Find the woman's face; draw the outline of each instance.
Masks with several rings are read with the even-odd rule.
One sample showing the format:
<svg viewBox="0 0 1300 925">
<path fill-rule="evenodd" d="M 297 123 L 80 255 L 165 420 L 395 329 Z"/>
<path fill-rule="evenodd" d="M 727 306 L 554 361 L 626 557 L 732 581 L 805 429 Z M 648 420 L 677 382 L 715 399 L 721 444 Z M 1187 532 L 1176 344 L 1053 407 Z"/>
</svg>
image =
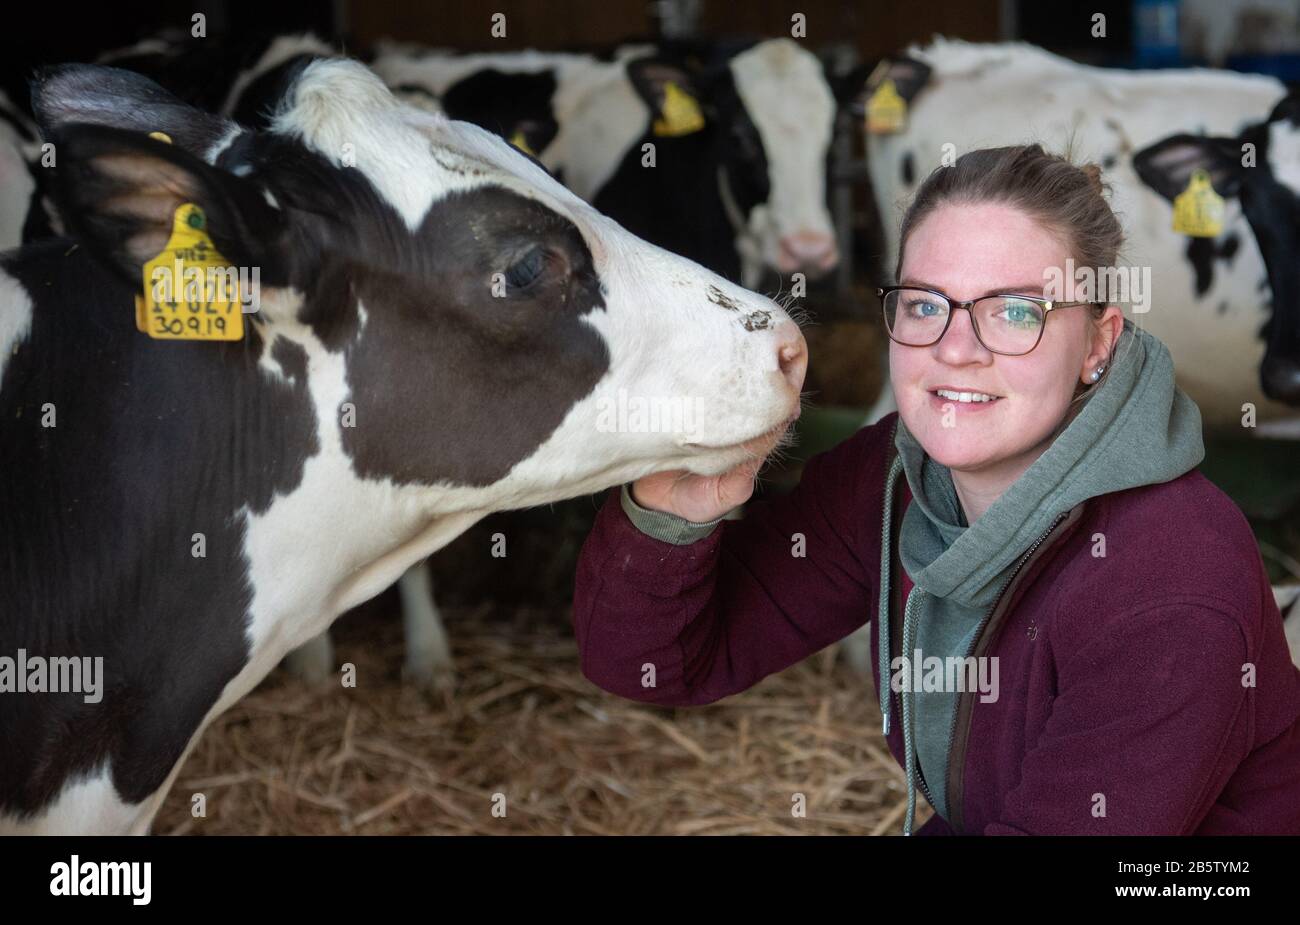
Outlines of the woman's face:
<svg viewBox="0 0 1300 925">
<path fill-rule="evenodd" d="M 1040 342 L 1030 353 L 1018 356 L 992 354 L 975 339 L 969 311 L 955 310 L 948 329 L 938 343 L 924 348 L 890 343 L 890 378 L 903 422 L 934 460 L 956 471 L 993 473 L 1005 469 L 1015 477 L 1046 449 L 1065 416 L 1077 385 L 1091 381 L 1090 373 L 1106 361 L 1107 349 L 1088 306 L 1054 309 L 1047 317 Z M 1043 296 L 1048 267 L 1064 268 L 1068 253 L 1065 242 L 1022 211 L 1004 204 L 942 204 L 914 229 L 907 242 L 899 284 L 936 290 L 959 302 L 995 293 L 1012 293 Z M 935 394 L 938 389 L 994 395 L 994 401 L 966 403 Z M 1114 306 L 1105 313 L 1116 337 L 1123 320 Z"/>
</svg>

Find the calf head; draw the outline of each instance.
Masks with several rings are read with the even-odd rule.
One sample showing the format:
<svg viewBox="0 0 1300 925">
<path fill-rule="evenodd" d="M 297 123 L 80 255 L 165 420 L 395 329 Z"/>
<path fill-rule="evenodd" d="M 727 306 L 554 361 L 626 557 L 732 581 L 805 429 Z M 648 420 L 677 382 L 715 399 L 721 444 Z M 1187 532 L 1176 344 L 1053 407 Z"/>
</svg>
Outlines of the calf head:
<svg viewBox="0 0 1300 925">
<path fill-rule="evenodd" d="M 1271 315 L 1261 331 L 1266 347 L 1260 370 L 1261 387 L 1269 398 L 1292 405 L 1300 405 L 1300 94 L 1292 93 L 1279 102 L 1266 122 L 1250 127 L 1237 138 L 1178 135 L 1163 140 L 1134 154 L 1134 169 L 1143 182 L 1171 202 L 1186 189 L 1193 170 L 1202 169 L 1208 173 L 1215 191 L 1225 198 L 1236 197 L 1252 229 L 1266 265 L 1271 296 Z"/>
<path fill-rule="evenodd" d="M 35 91 L 39 119 L 59 150 L 58 196 L 72 233 L 124 278 L 139 286 L 142 265 L 163 250 L 176 208 L 187 201 L 202 207 L 216 248 L 237 267 L 260 268 L 260 310 L 249 323 L 262 344 L 258 373 L 305 376 L 313 397 L 324 454 L 333 452 L 358 479 L 416 491 L 425 509 L 487 511 L 542 503 L 595 490 L 666 468 L 718 474 L 768 449 L 796 413 L 804 361 L 799 330 L 775 304 L 632 236 L 561 187 L 540 166 L 485 130 L 402 104 L 360 63 L 334 58 L 304 67 L 263 133 L 185 106 L 142 77 L 102 66 L 69 66 L 45 73 Z M 641 414 L 654 407 L 684 410 L 677 418 Z M 339 425 L 345 404 L 355 412 L 352 425 Z M 158 130 L 172 137 L 171 145 L 147 136 Z"/>
<path fill-rule="evenodd" d="M 715 162 L 721 166 L 722 193 L 743 223 L 755 260 L 780 273 L 799 271 L 816 278 L 837 266 L 839 256 L 827 203 L 827 169 L 836 105 L 820 60 L 788 38 L 761 41 L 736 54 L 724 54 L 713 60 L 671 47 L 664 59 L 634 60 L 627 65 L 633 84 L 656 112 L 663 98 L 663 84 L 669 80 L 695 87 L 705 117 L 716 132 Z"/>
</svg>

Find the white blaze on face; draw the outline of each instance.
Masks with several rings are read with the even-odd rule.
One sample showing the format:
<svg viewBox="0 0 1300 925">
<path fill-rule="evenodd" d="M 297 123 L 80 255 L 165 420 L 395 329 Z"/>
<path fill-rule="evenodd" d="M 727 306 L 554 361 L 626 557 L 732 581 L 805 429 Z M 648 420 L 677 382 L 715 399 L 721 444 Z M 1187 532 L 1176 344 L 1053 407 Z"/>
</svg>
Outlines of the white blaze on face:
<svg viewBox="0 0 1300 925">
<path fill-rule="evenodd" d="M 760 436 L 789 417 L 795 399 L 778 366 L 779 343 L 790 337 L 789 316 L 771 300 L 734 286 L 704 268 L 639 239 L 597 211 L 498 136 L 475 125 L 426 113 L 398 103 L 373 73 L 353 61 L 333 60 L 313 62 L 298 81 L 291 106 L 275 120 L 273 131 L 293 135 L 339 164 L 353 163 L 414 230 L 447 194 L 486 185 L 500 186 L 538 202 L 574 223 L 590 250 L 605 304 L 584 318 L 600 332 L 611 357 L 609 370 L 589 396 L 575 404 L 556 433 L 496 488 L 516 492 L 512 506 L 525 506 L 591 491 L 660 469 L 739 461 L 733 449 L 701 461 L 701 450 L 684 445 L 693 439 L 706 446 L 725 447 Z M 602 427 L 602 412 L 619 406 L 620 392 L 629 399 L 682 402 L 700 411 L 695 435 L 669 431 L 614 432 Z M 561 485 L 566 491 L 544 496 L 530 492 L 552 491 Z"/>
<path fill-rule="evenodd" d="M 591 311 L 584 319 L 599 331 L 610 354 L 609 371 L 592 392 L 573 407 L 562 424 L 533 456 L 521 463 L 498 488 L 573 485 L 585 477 L 582 490 L 595 490 L 611 481 L 628 481 L 671 464 L 671 468 L 704 468 L 721 472 L 740 461 L 733 449 L 706 458 L 693 443 L 720 448 L 749 440 L 780 424 L 791 413 L 793 397 L 779 367 L 778 344 L 789 337 L 788 315 L 770 299 L 735 286 L 703 267 L 638 238 L 582 200 L 495 135 L 469 123 L 441 120 L 430 125 L 442 159 L 462 156 L 484 173 L 476 181 L 500 185 L 540 202 L 574 223 L 585 240 L 601 283 L 604 308 Z M 692 415 L 695 433 L 669 429 L 637 430 L 621 412 L 631 401 Z M 554 500 L 546 495 L 528 503 Z"/>
<path fill-rule="evenodd" d="M 797 269 L 825 270 L 834 266 L 838 258 L 831 218 L 826 205 L 826 165 L 835 114 L 835 102 L 818 59 L 788 38 L 765 41 L 736 56 L 730 65 L 738 95 L 758 130 L 766 154 L 771 192 L 758 229 L 764 263 L 784 273 Z"/>
</svg>

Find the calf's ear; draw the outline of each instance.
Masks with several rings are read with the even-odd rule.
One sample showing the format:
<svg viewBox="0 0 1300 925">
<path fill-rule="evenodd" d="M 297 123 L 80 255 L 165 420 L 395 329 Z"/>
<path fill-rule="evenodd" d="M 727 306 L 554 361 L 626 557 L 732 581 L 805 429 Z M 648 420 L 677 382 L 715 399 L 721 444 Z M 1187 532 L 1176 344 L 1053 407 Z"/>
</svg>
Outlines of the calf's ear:
<svg viewBox="0 0 1300 925">
<path fill-rule="evenodd" d="M 134 286 L 140 284 L 143 265 L 163 251 L 171 235 L 175 210 L 184 203 L 197 204 L 206 214 L 205 228 L 219 252 L 235 267 L 260 267 L 274 275 L 282 263 L 281 249 L 287 227 L 283 213 L 267 201 L 261 189 L 253 183 L 211 165 L 179 147 L 134 131 L 89 124 L 73 124 L 62 127 L 57 136 L 58 156 L 54 179 L 55 197 L 69 232 Z"/>
<path fill-rule="evenodd" d="M 69 125 L 87 123 L 132 130 L 143 133 L 163 132 L 180 148 L 204 158 L 237 128 L 235 123 L 184 103 L 150 79 L 134 72 L 102 65 L 66 64 L 40 70 L 31 83 L 32 105 L 42 136 L 49 141 L 56 141 L 62 130 Z"/>
<path fill-rule="evenodd" d="M 1238 139 L 1179 134 L 1162 140 L 1135 153 L 1133 157 L 1133 168 L 1142 182 L 1171 202 L 1187 189 L 1193 172 L 1199 169 L 1206 171 L 1216 192 L 1224 198 L 1237 197 L 1244 177 L 1243 152 Z"/>
<path fill-rule="evenodd" d="M 625 68 L 633 87 L 652 112 L 652 123 L 665 126 L 668 134 L 687 134 L 700 129 L 711 115 L 694 72 L 679 64 L 656 58 L 642 58 L 629 61 Z"/>
<path fill-rule="evenodd" d="M 875 63 L 859 65 L 842 76 L 829 78 L 835 98 L 842 105 L 853 104 L 861 108 L 887 80 L 892 81 L 896 92 L 906 103 L 911 104 L 928 84 L 932 71 L 929 65 L 917 59 L 902 55 L 880 58 Z"/>
</svg>

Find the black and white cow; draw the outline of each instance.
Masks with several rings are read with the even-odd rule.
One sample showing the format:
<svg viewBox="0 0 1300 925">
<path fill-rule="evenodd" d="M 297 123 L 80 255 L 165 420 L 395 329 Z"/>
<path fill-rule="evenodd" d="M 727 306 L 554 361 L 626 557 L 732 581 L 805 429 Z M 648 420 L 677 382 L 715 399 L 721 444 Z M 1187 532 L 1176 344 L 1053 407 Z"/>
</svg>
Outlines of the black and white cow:
<svg viewBox="0 0 1300 925">
<path fill-rule="evenodd" d="M 642 236 L 749 286 L 758 286 L 764 270 L 820 276 L 838 264 L 838 253 L 826 200 L 827 162 L 837 102 L 819 59 L 790 39 L 760 41 L 707 59 L 639 46 L 609 60 L 587 55 L 531 52 L 458 56 L 403 47 L 382 49 L 371 65 L 394 89 L 428 91 L 452 117 L 467 119 L 522 143 L 571 189 Z M 679 134 L 656 133 L 671 85 L 697 102 L 703 118 L 699 130 Z M 655 167 L 643 167 L 644 145 L 655 145 Z"/>
<path fill-rule="evenodd" d="M 1237 202 L 1262 256 L 1268 273 L 1269 317 L 1259 333 L 1266 349 L 1258 367 L 1260 386 L 1267 397 L 1300 407 L 1300 93 L 1292 93 L 1276 105 L 1266 121 L 1251 126 L 1235 138 L 1182 134 L 1165 139 L 1136 153 L 1132 161 L 1139 178 L 1171 203 L 1187 188 L 1193 170 L 1205 169 L 1219 195 Z"/>
<path fill-rule="evenodd" d="M 208 723 L 248 691 L 287 653 L 492 510 L 549 503 L 673 467 L 718 474 L 766 448 L 797 412 L 805 356 L 800 332 L 777 305 L 624 231 L 489 132 L 403 105 L 363 65 L 336 59 L 309 64 L 265 133 L 185 106 L 142 77 L 110 68 L 71 65 L 45 73 L 34 92 L 42 131 L 57 144 L 59 207 L 76 239 L 38 243 L 0 255 L 0 619 L 0 658 L 103 658 L 99 701 L 80 692 L 0 693 L 0 829 L 17 832 L 146 832 L 186 753 Z M 186 202 L 202 207 L 213 244 L 233 265 L 260 270 L 260 304 L 240 342 L 158 342 L 135 330 L 133 298 L 141 289 L 142 265 L 164 248 L 175 210 Z M 609 406 L 624 397 L 696 403 L 697 427 L 646 432 L 610 425 Z"/>
<path fill-rule="evenodd" d="M 1271 282 L 1300 259 L 1295 251 L 1271 249 L 1235 198 L 1229 201 L 1222 234 L 1215 238 L 1191 238 L 1172 231 L 1169 205 L 1140 179 L 1133 159 L 1136 151 L 1172 136 L 1185 134 L 1235 136 L 1263 122 L 1286 95 L 1286 87 L 1274 78 L 1209 70 L 1129 71 L 1085 66 L 1021 43 L 983 45 L 942 39 L 892 62 L 911 99 L 905 129 L 897 134 L 867 134 L 868 163 L 885 239 L 884 271 L 894 272 L 902 208 L 927 175 L 949 158 L 975 148 L 1038 141 L 1050 150 L 1069 151 L 1076 160 L 1100 163 L 1126 232 L 1125 264 L 1151 267 L 1150 309 L 1132 317 L 1167 345 L 1176 363 L 1181 387 L 1199 404 L 1207 429 L 1240 429 L 1243 402 L 1255 404 L 1262 430 L 1283 435 L 1296 431 L 1296 393 L 1260 382 L 1266 352 L 1278 363 L 1294 363 L 1297 355 L 1283 355 L 1300 320 L 1300 305 L 1292 290 L 1270 294 Z M 886 395 L 871 413 L 871 421 L 892 410 L 892 395 Z M 1290 156 L 1285 142 L 1273 147 L 1274 156 Z M 1267 328 L 1279 349 L 1271 349 L 1261 332 Z"/>
</svg>

